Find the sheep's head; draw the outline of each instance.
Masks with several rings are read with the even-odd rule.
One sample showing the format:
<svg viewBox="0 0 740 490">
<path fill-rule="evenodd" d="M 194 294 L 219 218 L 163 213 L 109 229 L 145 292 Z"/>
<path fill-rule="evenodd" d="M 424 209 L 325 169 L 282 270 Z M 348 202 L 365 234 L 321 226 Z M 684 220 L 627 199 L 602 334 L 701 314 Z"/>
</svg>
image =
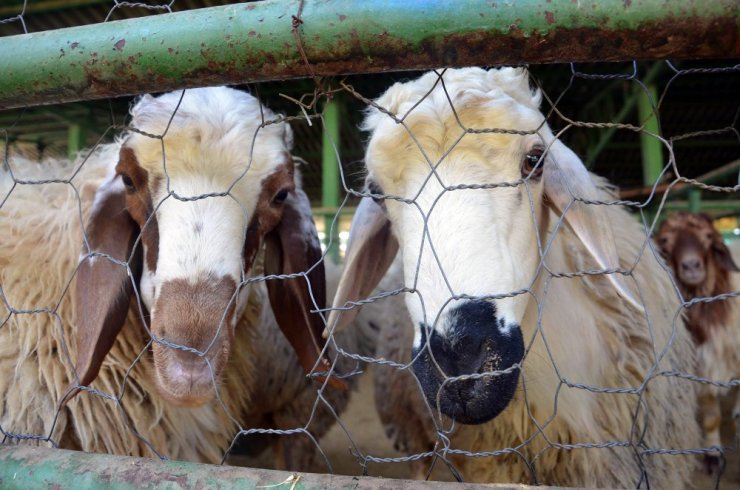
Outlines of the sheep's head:
<svg viewBox="0 0 740 490">
<path fill-rule="evenodd" d="M 415 327 L 413 368 L 431 405 L 462 423 L 483 423 L 502 411 L 514 395 L 525 350 L 521 324 L 531 296 L 524 290 L 532 285 L 540 258 L 538 251 L 538 231 L 544 246 L 547 224 L 544 206 L 567 212 L 565 219 L 602 268 L 619 266 L 608 223 L 598 217 L 599 209 L 573 201 L 573 195 L 587 199 L 597 196 L 597 189 L 577 156 L 554 137 L 538 109 L 540 94 L 529 87 L 527 71 L 510 69 L 484 71 L 478 68 L 446 71 L 441 82 L 433 72 L 415 81 L 393 86 L 376 103 L 404 122 L 400 124 L 380 110 L 371 109 L 364 126 L 372 132 L 366 154 L 368 191 L 386 196 L 380 199 L 363 198 L 352 225 L 346 268 L 333 306 L 368 296 L 400 248 L 402 256 L 406 287 L 415 291 L 405 299 Z M 330 315 L 328 327 L 346 325 L 353 316 L 352 311 Z M 476 130 L 499 128 L 503 131 L 465 131 L 464 127 Z"/>
<path fill-rule="evenodd" d="M 99 188 L 88 223 L 83 254 L 98 252 L 129 264 L 133 282 L 124 267 L 98 255 L 82 260 L 76 282 L 79 320 L 77 372 L 83 386 L 93 381 L 127 315 L 131 293 L 136 292 L 150 316 L 155 383 L 160 394 L 175 404 L 195 407 L 213 398 L 215 385 L 228 359 L 236 325 L 245 306 L 249 287 L 245 280 L 261 247 L 265 244 L 265 274 L 287 274 L 309 271 L 308 278 L 267 281 L 270 299 L 281 303 L 274 315 L 308 372 L 320 359 L 320 317 L 310 314 L 312 295 L 319 307 L 324 300 L 324 276 L 320 249 L 307 198 L 295 183 L 290 127 L 248 94 L 227 88 L 206 88 L 174 93 L 156 98 L 145 96 L 132 108 L 132 131 L 123 138 L 118 161 L 109 180 Z"/>
<path fill-rule="evenodd" d="M 739 271 L 738 267 L 734 262 L 730 252 L 719 233 L 715 228 L 710 217 L 704 214 L 694 214 L 682 212 L 670 215 L 662 224 L 655 238 L 660 249 L 673 269 L 685 293 L 696 289 L 706 282 L 709 274 L 713 272 L 714 264 L 726 271 Z"/>
</svg>

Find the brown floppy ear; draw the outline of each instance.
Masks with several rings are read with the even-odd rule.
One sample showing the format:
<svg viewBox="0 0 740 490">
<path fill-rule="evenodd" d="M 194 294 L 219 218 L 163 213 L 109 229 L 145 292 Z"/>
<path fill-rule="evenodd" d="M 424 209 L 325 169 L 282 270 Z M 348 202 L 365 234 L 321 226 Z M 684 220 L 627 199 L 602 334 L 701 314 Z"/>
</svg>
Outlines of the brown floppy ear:
<svg viewBox="0 0 740 490">
<path fill-rule="evenodd" d="M 367 298 L 383 277 L 392 263 L 399 249 L 399 244 L 391 230 L 391 224 L 387 217 L 384 207 L 369 197 L 363 197 L 356 211 L 351 224 L 350 236 L 345 259 L 345 265 L 333 303 L 333 308 L 327 320 L 327 328 L 322 335 L 327 338 L 332 327 L 337 332 L 349 325 L 359 312 L 359 307 L 343 310 L 347 301 L 356 301 Z"/>
<path fill-rule="evenodd" d="M 724 242 L 720 233 L 714 230 L 711 248 L 715 259 L 719 265 L 728 271 L 740 272 L 740 269 L 735 262 L 729 249 Z"/>
<path fill-rule="evenodd" d="M 565 214 L 564 219 L 599 266 L 604 269 L 618 268 L 620 264 L 614 236 L 604 205 L 595 205 L 573 200 L 577 198 L 588 201 L 599 200 L 598 190 L 585 167 L 577 155 L 559 140 L 554 140 L 547 151 L 548 155 L 543 171 L 544 189 L 549 202 L 558 214 Z M 618 294 L 640 311 L 645 310 L 629 288 L 621 275 L 614 273 L 607 275 L 607 279 L 613 284 Z"/>
<path fill-rule="evenodd" d="M 323 311 L 326 300 L 326 281 L 321 249 L 316 229 L 312 219 L 309 200 L 302 190 L 297 189 L 290 191 L 284 203 L 282 218 L 272 231 L 265 235 L 265 275 L 295 274 L 308 271 L 306 275 L 310 284 L 310 292 L 305 277 L 301 276 L 288 279 L 274 279 L 266 282 L 271 305 L 278 324 L 295 351 L 302 366 L 307 373 L 311 372 L 315 366 L 328 372 L 331 366 L 327 359 L 321 355 L 325 343 L 321 336 L 323 321 L 320 313 L 310 313 L 314 306 Z M 339 379 L 332 376 L 329 381 L 334 388 L 346 389 L 347 385 Z"/>
<path fill-rule="evenodd" d="M 89 220 L 84 230 L 88 242 L 82 246 L 82 259 L 77 272 L 75 291 L 75 300 L 77 324 L 76 333 L 77 356 L 75 368 L 78 379 L 69 389 L 59 405 L 64 404 L 79 391 L 78 386 L 87 386 L 97 377 L 102 363 L 112 346 L 126 319 L 134 281 L 139 282 L 142 264 L 140 246 L 129 264 L 133 277 L 129 277 L 126 267 L 110 260 L 107 256 L 118 261 L 128 262 L 140 230 L 125 208 L 125 190 L 119 175 L 98 188 Z"/>
</svg>

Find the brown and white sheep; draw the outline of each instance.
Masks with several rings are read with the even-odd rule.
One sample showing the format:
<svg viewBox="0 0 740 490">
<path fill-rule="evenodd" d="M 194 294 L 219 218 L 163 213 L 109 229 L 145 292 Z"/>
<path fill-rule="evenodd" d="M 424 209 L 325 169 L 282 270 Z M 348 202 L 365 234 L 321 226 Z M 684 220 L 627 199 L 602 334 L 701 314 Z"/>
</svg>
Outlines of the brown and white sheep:
<svg viewBox="0 0 740 490">
<path fill-rule="evenodd" d="M 682 488 L 689 482 L 691 467 L 679 452 L 697 447 L 699 438 L 693 382 L 659 374 L 665 371 L 692 372 L 693 360 L 690 340 L 681 323 L 678 300 L 662 261 L 645 249 L 648 239 L 642 227 L 621 206 L 588 204 L 615 200 L 606 181 L 588 173 L 579 158 L 553 135 L 539 109 L 541 93 L 530 88 L 527 70 L 466 68 L 428 74 L 388 89 L 369 111 L 363 127 L 372 132 L 366 153 L 367 187 L 373 196 L 363 198 L 353 222 L 344 273 L 333 307 L 348 308 L 351 302 L 368 296 L 400 249 L 406 302 L 414 331 L 412 368 L 440 426 L 449 428 L 446 417 L 457 420 L 449 455 L 470 449 L 479 456 L 461 458 L 464 478 L 481 482 L 534 482 L 564 486 Z M 329 316 L 328 331 L 340 329 L 354 317 L 353 310 L 338 309 Z"/>
<path fill-rule="evenodd" d="M 740 378 L 740 297 L 740 271 L 722 237 L 715 228 L 710 217 L 706 215 L 681 212 L 670 215 L 661 225 L 656 236 L 656 242 L 673 271 L 674 279 L 686 303 L 699 298 L 706 299 L 721 296 L 715 300 L 695 302 L 686 308 L 686 325 L 696 345 L 698 375 L 714 382 L 726 383 Z M 701 384 L 699 398 L 700 416 L 704 433 L 704 448 L 722 448 L 720 435 L 721 417 L 720 394 L 727 390 L 712 384 Z M 704 459 L 705 469 L 711 472 L 719 467 L 719 458 L 716 452 L 706 453 Z M 736 427 L 740 420 L 740 393 L 737 393 L 732 413 Z"/>
<path fill-rule="evenodd" d="M 114 143 L 100 145 L 84 158 L 52 165 L 11 160 L 0 181 L 4 199 L 0 208 L 0 280 L 2 291 L 0 338 L 0 428 L 6 440 L 38 440 L 87 451 L 144 456 L 158 455 L 180 460 L 220 462 L 239 429 L 306 429 L 286 444 L 278 437 L 276 466 L 305 470 L 315 449 L 311 436 L 320 437 L 336 419 L 320 404 L 313 418 L 319 384 L 306 379 L 305 372 L 329 367 L 320 334 L 325 322 L 310 310 L 323 305 L 325 284 L 321 252 L 306 196 L 301 189 L 291 153 L 291 127 L 247 93 L 223 87 L 198 89 L 141 98 L 132 109 L 131 128 Z M 323 395 L 339 412 L 346 404 L 348 392 L 329 388 Z M 352 336 L 344 347 L 351 351 L 362 351 Z M 294 277 L 256 280 L 262 274 Z"/>
</svg>

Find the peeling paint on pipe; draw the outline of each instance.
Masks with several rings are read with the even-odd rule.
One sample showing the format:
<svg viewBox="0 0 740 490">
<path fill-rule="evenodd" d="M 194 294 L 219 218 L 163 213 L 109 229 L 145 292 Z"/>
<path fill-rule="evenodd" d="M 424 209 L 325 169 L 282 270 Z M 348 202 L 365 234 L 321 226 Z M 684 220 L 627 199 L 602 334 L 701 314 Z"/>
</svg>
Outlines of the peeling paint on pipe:
<svg viewBox="0 0 740 490">
<path fill-rule="evenodd" d="M 495 489 L 523 490 L 530 487 L 522 485 L 472 484 L 441 482 L 431 482 L 288 472 L 228 466 L 221 466 L 86 453 L 82 452 L 26 446 L 0 446 L 0 488 L 7 490 L 35 488 L 73 488 L 77 490 L 112 488 L 119 490 L 164 489 L 273 489 L 277 490 L 348 489 L 450 490 Z M 553 487 L 537 487 L 538 490 Z"/>
<path fill-rule="evenodd" d="M 525 0 L 509 1 L 459 0 L 452 2 L 431 2 L 420 0 L 369 0 L 361 2 L 338 0 L 305 1 L 299 33 L 314 74 L 327 76 L 453 66 L 537 63 L 572 61 L 619 61 L 639 59 L 729 58 L 740 57 L 739 12 L 736 0 Z M 309 75 L 293 35 L 292 23 L 301 3 L 297 0 L 269 0 L 261 2 L 224 6 L 0 38 L 0 109 L 172 90 L 178 88 L 305 77 Z"/>
</svg>

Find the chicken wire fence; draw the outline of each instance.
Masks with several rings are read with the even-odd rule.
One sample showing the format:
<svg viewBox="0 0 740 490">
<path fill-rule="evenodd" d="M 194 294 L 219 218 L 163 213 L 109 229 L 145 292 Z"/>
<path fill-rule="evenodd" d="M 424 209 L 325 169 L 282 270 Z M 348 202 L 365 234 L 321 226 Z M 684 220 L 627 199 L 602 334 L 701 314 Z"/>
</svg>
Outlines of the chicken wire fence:
<svg viewBox="0 0 740 490">
<path fill-rule="evenodd" d="M 696 463 L 702 455 L 719 456 L 724 467 L 725 456 L 736 450 L 737 440 L 718 447 L 699 444 L 694 446 L 676 447 L 650 444 L 649 433 L 663 429 L 651 425 L 663 419 L 648 417 L 650 407 L 644 400 L 654 385 L 665 379 L 680 379 L 673 387 L 690 393 L 699 386 L 715 386 L 725 393 L 738 386 L 737 372 L 729 379 L 708 378 L 694 368 L 677 371 L 668 360 L 684 336 L 682 317 L 689 308 L 706 303 L 735 301 L 740 291 L 732 290 L 713 296 L 686 297 L 665 264 L 661 269 L 673 283 L 672 295 L 677 299 L 676 308 L 670 312 L 671 325 L 655 325 L 649 313 L 643 313 L 652 357 L 645 372 L 638 373 L 638 383 L 631 384 L 618 376 L 612 385 L 585 383 L 578 374 L 559 365 L 562 361 L 551 351 L 550 344 L 562 342 L 543 326 L 543 315 L 550 285 L 561 281 L 578 282 L 581 288 L 594 288 L 600 279 L 617 275 L 637 290 L 636 299 L 646 312 L 655 306 L 647 303 L 649 285 L 634 275 L 640 262 L 654 258 L 661 262 L 661 252 L 651 239 L 667 213 L 672 192 L 687 186 L 701 190 L 710 195 L 732 197 L 740 188 L 734 175 L 732 185 L 714 185 L 695 178 L 700 172 L 693 171 L 686 172 L 674 150 L 681 142 L 719 136 L 728 137 L 737 153 L 739 135 L 737 127 L 740 108 L 737 98 L 729 100 L 731 117 L 703 128 L 695 128 L 674 134 L 649 129 L 647 120 L 660 115 L 664 99 L 670 96 L 671 88 L 682 80 L 694 77 L 709 77 L 736 80 L 740 67 L 732 62 L 713 64 L 709 67 L 685 67 L 680 63 L 665 60 L 653 64 L 661 69 L 666 82 L 657 94 L 651 94 L 648 83 L 644 82 L 647 64 L 629 63 L 602 66 L 567 64 L 568 74 L 560 89 L 553 90 L 545 84 L 547 67 L 532 67 L 531 85 L 543 93 L 542 112 L 558 138 L 566 141 L 577 140 L 585 134 L 614 130 L 622 134 L 645 136 L 658 143 L 664 155 L 659 172 L 637 199 L 620 198 L 616 190 L 610 189 L 613 199 L 587 199 L 571 191 L 571 201 L 546 231 L 547 236 L 528 244 L 528 253 L 537 255 L 534 275 L 528 276 L 523 287 L 504 291 L 488 291 L 482 295 L 456 290 L 445 269 L 451 265 L 436 256 L 434 241 L 443 239 L 455 240 L 431 229 L 430 210 L 424 213 L 415 193 L 400 195 L 387 193 L 372 181 L 365 182 L 364 162 L 360 160 L 347 161 L 339 141 L 332 141 L 331 145 L 339 161 L 341 184 L 345 197 L 338 209 L 331 212 L 330 229 L 340 227 L 342 214 L 354 208 L 362 198 L 371 198 L 380 208 L 390 202 L 399 209 L 405 205 L 420 212 L 423 236 L 414 238 L 421 243 L 414 269 L 406 272 L 405 284 L 384 285 L 359 299 L 332 308 L 331 289 L 325 301 L 308 288 L 311 301 L 311 313 L 322 316 L 322 322 L 330 331 L 325 350 L 331 354 L 332 362 L 331 370 L 311 373 L 315 381 L 307 384 L 311 391 L 306 416 L 288 427 L 267 419 L 253 425 L 224 401 L 223 390 L 235 388 L 233 383 L 226 383 L 213 372 L 209 350 L 219 332 L 205 351 L 174 342 L 151 331 L 149 326 L 150 316 L 140 297 L 140 285 L 135 282 L 134 252 L 125 260 L 94 251 L 86 234 L 76 253 L 82 249 L 81 261 L 63 274 L 64 281 L 55 280 L 62 286 L 53 292 L 51 304 L 34 304 L 34 298 L 40 289 L 48 286 L 44 277 L 28 277 L 27 282 L 30 290 L 22 296 L 0 283 L 0 295 L 4 311 L 0 331 L 6 346 L 16 342 L 14 338 L 25 338 L 20 329 L 29 322 L 43 322 L 43 330 L 54 338 L 51 348 L 41 338 L 39 346 L 25 345 L 16 348 L 14 359 L 11 348 L 3 350 L 2 370 L 15 380 L 15 389 L 23 383 L 24 377 L 41 375 L 27 370 L 28 358 L 38 366 L 45 363 L 58 364 L 61 373 L 70 373 L 71 390 L 81 390 L 77 397 L 99 398 L 102 402 L 95 409 L 118 412 L 122 427 L 100 427 L 101 431 L 132 434 L 140 442 L 139 447 L 126 449 L 127 453 L 154 456 L 164 459 L 174 457 L 160 441 L 150 441 L 147 432 L 134 422 L 126 398 L 132 395 L 131 378 L 152 371 L 152 346 L 158 345 L 167 349 L 195 354 L 208 364 L 215 396 L 207 403 L 226 415 L 218 420 L 230 426 L 230 436 L 220 442 L 221 452 L 220 463 L 234 462 L 235 453 L 252 451 L 249 446 L 262 445 L 272 438 L 302 437 L 310 443 L 301 450 L 315 452 L 321 469 L 333 474 L 336 455 L 327 449 L 322 438 L 328 427 L 313 428 L 320 413 L 326 414 L 339 425 L 342 440 L 341 453 L 349 451 L 356 465 L 354 470 L 365 475 L 382 475 L 384 466 L 372 466 L 380 463 L 415 464 L 418 471 L 415 476 L 463 480 L 477 477 L 467 475 L 465 469 L 470 461 L 485 461 L 487 465 L 507 465 L 521 467 L 510 473 L 525 483 L 559 484 L 568 482 L 567 477 L 539 474 L 538 465 L 551 453 L 594 452 L 628 450 L 632 455 L 632 480 L 624 483 L 636 487 L 661 486 L 661 482 L 651 479 L 648 461 L 652 458 L 666 458 L 675 462 L 675 468 Z M 105 147 L 115 134 L 135 134 L 159 141 L 163 154 L 161 170 L 167 183 L 165 195 L 151 206 L 153 210 L 145 223 L 155 222 L 158 210 L 172 200 L 191 203 L 229 198 L 239 202 L 239 197 L 231 191 L 240 181 L 249 179 L 255 150 L 252 145 L 267 128 L 284 123 L 291 124 L 296 135 L 310 127 L 316 131 L 325 125 L 325 102 L 342 98 L 355 106 L 373 108 L 375 116 L 392 120 L 424 158 L 429 170 L 423 182 L 437 182 L 441 188 L 434 203 L 443 203 L 448 194 L 516 189 L 528 197 L 529 217 L 538 231 L 542 226 L 536 211 L 538 203 L 533 197 L 544 163 L 543 153 L 549 152 L 549 142 L 543 151 L 528 160 L 526 170 L 519 178 L 446 184 L 440 173 L 460 143 L 483 135 L 538 136 L 542 127 L 483 127 L 465 124 L 457 112 L 458 99 L 446 92 L 446 79 L 451 71 L 443 69 L 435 70 L 434 81 L 408 111 L 397 113 L 375 100 L 382 90 L 390 86 L 392 81 L 380 78 L 381 90 L 363 83 L 363 76 L 331 79 L 313 75 L 312 63 L 304 53 L 305 68 L 312 83 L 308 88 L 287 81 L 277 97 L 280 115 L 272 117 L 263 109 L 251 140 L 246 143 L 244 150 L 249 156 L 239 175 L 222 190 L 193 195 L 182 193 L 170 185 L 166 144 L 168 125 L 164 131 L 153 134 L 121 122 L 122 116 L 110 110 L 111 123 L 91 149 L 83 151 L 74 163 L 56 169 L 54 161 L 33 162 L 19 158 L 10 139 L 11 129 L 16 122 L 22 122 L 25 114 L 20 110 L 14 123 L 0 129 L 4 136 L 4 176 L 0 212 L 3 224 L 3 241 L 19 233 L 15 230 L 38 227 L 38 223 L 18 222 L 11 212 L 3 212 L 24 188 L 64 186 L 78 211 L 76 224 L 54 224 L 64 230 L 86 229 L 84 216 L 92 203 L 89 191 L 85 189 L 84 169 L 96 149 Z M 445 307 L 461 300 L 482 300 L 493 302 L 508 298 L 527 298 L 528 310 L 534 311 L 534 324 L 524 330 L 524 358 L 499 369 L 488 369 L 481 372 L 450 375 L 436 359 L 431 345 L 432 327 L 439 322 L 441 317 L 427 318 L 427 312 L 423 310 L 426 325 L 417 334 L 425 338 L 423 347 L 412 353 L 411 344 L 415 325 L 398 310 L 404 308 L 403 302 L 391 303 L 400 299 L 426 304 L 424 292 L 431 287 L 446 290 Z M 80 377 L 74 372 L 75 357 L 70 346 L 74 341 L 68 337 L 75 330 L 60 310 L 66 308 L 74 289 L 74 282 L 81 263 L 91 257 L 110 261 L 122 270 L 132 280 L 134 299 L 131 313 L 144 331 L 142 343 L 130 347 L 130 364 L 116 367 L 118 375 L 116 384 L 103 386 L 93 381 L 89 386 L 80 384 Z M 521 377 L 513 400 L 524 407 L 521 433 L 509 439 L 515 443 L 502 445 L 488 444 L 478 435 L 484 431 L 508 430 L 509 426 L 496 430 L 496 419 L 484 426 L 466 426 L 443 414 L 424 390 L 421 382 L 413 374 L 413 364 L 425 355 L 430 357 L 441 379 L 436 398 L 438 402 L 446 386 L 475 379 L 494 378 L 517 372 Z M 564 218 L 570 208 L 579 205 L 591 207 L 627 207 L 640 224 L 641 232 L 639 252 L 626 266 L 612 267 L 592 266 L 583 262 L 577 270 L 561 271 L 549 267 L 546 259 L 554 241 L 551 237 L 566 232 L 568 225 Z M 398 380 L 403 389 L 385 391 L 386 399 L 376 399 L 377 410 L 393 411 L 387 407 L 396 407 L 397 415 L 385 421 L 388 433 L 406 454 L 393 455 L 375 454 L 362 427 L 350 425 L 343 417 L 346 401 L 336 402 L 336 389 L 329 385 L 331 378 L 338 378 L 355 387 L 360 377 L 374 375 L 375 389 Z M 581 83 L 603 84 L 617 82 L 645 96 L 653 113 L 632 123 L 574 119 L 570 114 L 560 109 L 560 103 Z M 623 433 L 596 432 L 591 439 L 573 440 L 570 434 L 560 434 L 555 430 L 564 416 L 559 402 L 561 394 L 571 390 L 585 392 L 594 398 L 613 397 L 629 398 L 630 429 Z M 3 444 L 30 442 L 49 444 L 55 447 L 82 448 L 83 442 L 70 433 L 74 416 L 63 406 L 57 405 L 59 392 L 46 396 L 39 406 L 28 406 L 23 409 L 41 414 L 44 423 L 31 429 L 19 423 L 20 417 L 9 423 L 8 405 L 14 403 L 10 380 L 0 384 L 3 388 L 3 411 L 0 415 L 0 430 Z M 424 138 L 414 136 L 418 126 L 408 123 L 416 108 L 438 91 L 443 92 L 454 122 L 454 137 L 448 146 L 435 153 Z M 366 316 L 357 322 L 368 321 L 370 329 L 371 352 L 364 352 L 355 345 L 350 348 L 332 331 L 333 325 L 326 323 L 331 311 L 363 308 Z M 553 394 L 553 405 L 532 410 L 529 401 L 533 395 L 528 386 L 538 386 L 538 378 L 528 379 L 525 365 L 532 360 L 534 344 L 544 345 L 544 353 L 556 379 L 556 385 L 548 388 Z M 265 284 L 271 281 L 286 281 L 297 278 L 308 286 L 311 282 L 308 274 L 319 266 L 316 262 L 307 270 L 291 274 L 265 274 L 260 264 L 243 274 L 229 303 L 229 307 L 236 303 L 240 290 Z M 114 0 L 104 20 L 108 21 L 121 11 L 142 9 L 168 13 L 177 7 L 176 1 L 154 5 Z M 432 264 L 439 269 L 444 284 L 420 284 L 421 255 L 432 253 Z M 301 10 L 293 18 L 292 30 L 300 51 L 310 40 L 301 37 Z M 12 23 L 26 31 L 25 14 L 27 6 L 25 1 L 18 14 L 0 20 L 3 24 Z M 271 378 L 269 364 L 266 370 L 256 373 L 257 384 L 270 384 L 278 381 Z M 379 323 L 391 313 L 402 316 L 405 320 L 390 327 Z M 42 234 L 54 248 L 61 235 L 51 229 Z M 240 203 L 245 224 L 250 221 L 252 212 L 246 203 Z M 3 256 L 3 278 L 12 267 L 12 257 Z M 170 124 L 174 119 L 186 90 L 179 91 L 179 100 L 169 117 Z M 247 87 L 250 92 L 261 99 L 262 85 L 256 84 Z M 318 163 L 309 159 L 303 166 L 304 173 L 309 174 Z M 459 261 L 466 261 L 466 243 L 459 243 Z M 339 234 L 324 230 L 331 247 Z M 325 250 L 320 260 L 331 271 L 330 259 Z M 722 478 L 731 478 L 719 471 L 715 473 L 714 481 L 718 485 Z M 225 328 L 225 310 L 218 325 L 218 332 Z M 669 332 L 663 344 L 657 331 Z M 633 348 L 626 340 L 617 350 Z M 13 252 L 19 256 L 32 253 L 20 249 Z M 293 470 L 310 470 L 316 466 L 309 467 L 289 468 Z M 160 396 L 153 393 L 141 395 L 145 398 Z M 138 364 L 146 364 L 146 368 L 134 369 Z M 375 407 L 364 406 L 365 411 L 376 410 Z M 581 481 L 588 482 L 588 477 L 581 475 Z M 365 143 L 369 136 L 363 135 L 361 140 Z M 261 400 L 255 399 L 251 403 L 260 404 Z M 365 373 L 369 367 L 373 368 L 372 373 Z M 267 101 L 266 107 L 276 108 Z M 397 236 L 405 231 L 396 229 Z M 69 405 L 79 403 L 74 398 Z M 623 230 L 615 229 L 617 236 Z M 11 249 L 7 243 L 2 248 Z M 567 469 L 557 475 L 567 474 Z M 574 348 L 581 348 L 575 341 Z M 273 358 L 270 362 L 282 362 Z M 303 156 L 294 150 L 297 157 Z M 602 314 L 617 314 L 611 311 Z M 139 235 L 137 243 L 143 240 Z"/>
</svg>

